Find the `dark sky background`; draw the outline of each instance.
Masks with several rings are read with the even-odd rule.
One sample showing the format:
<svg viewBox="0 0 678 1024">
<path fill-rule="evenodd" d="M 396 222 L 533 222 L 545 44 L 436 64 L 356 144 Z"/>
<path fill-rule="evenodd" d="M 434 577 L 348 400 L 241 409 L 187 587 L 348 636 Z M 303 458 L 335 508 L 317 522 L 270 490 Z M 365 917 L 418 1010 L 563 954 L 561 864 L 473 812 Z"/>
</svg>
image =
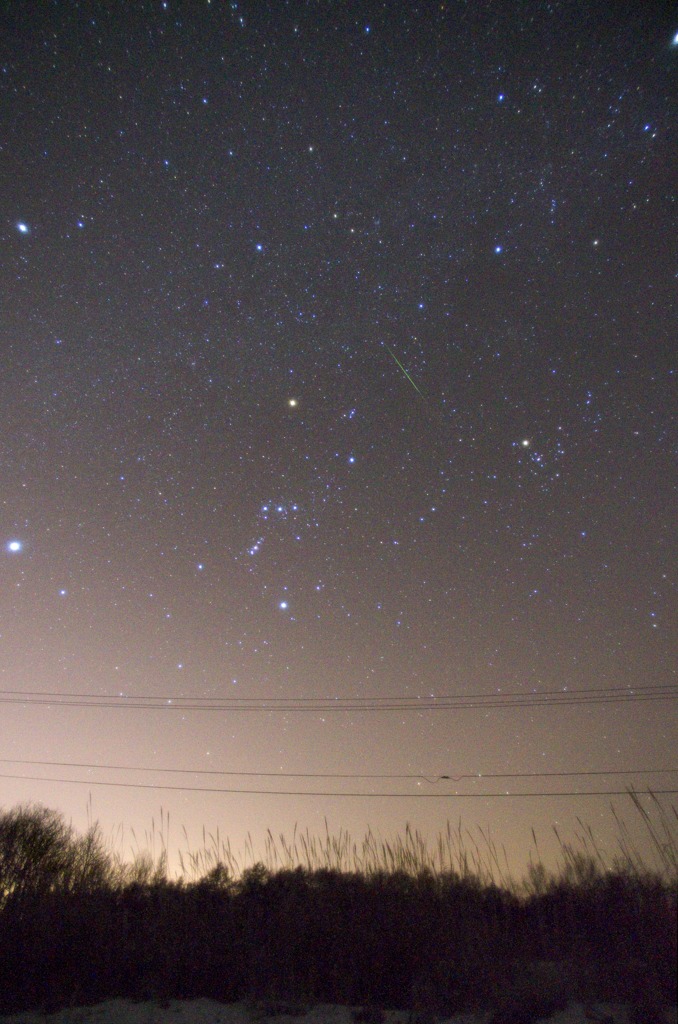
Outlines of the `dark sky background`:
<svg viewBox="0 0 678 1024">
<path fill-rule="evenodd" d="M 83 826 L 88 798 L 105 831 L 119 824 L 141 836 L 161 808 L 194 838 L 216 827 L 234 843 L 298 827 L 402 832 L 406 821 L 431 836 L 449 820 L 491 829 L 518 867 L 526 862 L 531 825 L 543 836 L 588 820 L 606 849 L 612 849 L 610 797 L 481 797 L 474 794 L 676 788 L 676 774 L 640 771 L 676 768 L 674 406 L 678 15 L 665 3 L 485 2 L 452 3 L 210 2 L 60 3 L 3 4 L 0 227 L 0 409 L 0 750 L 0 806 L 40 800 Z M 199 775 L 205 771 L 425 776 L 606 771 L 630 774 L 444 781 Z M 399 798 L 233 794 L 99 786 L 109 783 L 404 795 Z M 217 709 L 223 698 L 254 701 L 254 710 Z M 495 695 L 511 707 L 478 706 L 477 695 Z M 443 707 L 442 696 L 477 706 Z"/>
</svg>

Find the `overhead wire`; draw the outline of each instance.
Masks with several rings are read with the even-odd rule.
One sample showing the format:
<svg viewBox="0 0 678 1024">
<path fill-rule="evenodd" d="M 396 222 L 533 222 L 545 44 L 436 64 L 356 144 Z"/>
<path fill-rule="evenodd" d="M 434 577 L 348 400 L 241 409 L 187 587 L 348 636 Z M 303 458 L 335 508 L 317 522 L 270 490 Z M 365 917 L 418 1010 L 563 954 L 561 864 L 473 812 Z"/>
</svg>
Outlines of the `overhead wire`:
<svg viewBox="0 0 678 1024">
<path fill-rule="evenodd" d="M 577 690 L 554 690 L 534 691 L 530 694 L 517 691 L 419 697 L 400 696 L 346 697 L 321 698 L 305 697 L 270 697 L 266 698 L 174 696 L 79 693 L 68 694 L 51 691 L 32 691 L 0 690 L 0 703 L 58 707 L 81 707 L 199 711 L 319 712 L 340 711 L 423 711 L 464 709 L 586 705 L 656 701 L 678 699 L 678 686 L 666 684 L 651 684 L 630 689 L 626 687 L 599 687 Z"/>
<path fill-rule="evenodd" d="M 390 780 L 422 780 L 430 784 L 436 784 L 442 781 L 456 782 L 469 780 L 586 777 L 603 776 L 678 774 L 678 768 L 585 770 L 577 771 L 484 773 L 486 772 L 451 774 L 442 774 L 432 777 L 422 773 L 363 773 L 246 771 L 188 768 L 162 767 L 147 765 L 128 765 L 88 762 L 58 761 L 15 758 L 0 758 L 0 764 L 19 764 L 32 766 L 73 768 L 97 770 L 125 771 L 191 775 L 232 777 L 289 778 Z"/>
<path fill-rule="evenodd" d="M 0 689 L 0 695 L 50 697 L 67 696 L 77 698 L 117 699 L 121 698 L 137 700 L 153 699 L 160 700 L 189 700 L 197 702 L 217 700 L 227 702 L 267 702 L 293 701 L 297 702 L 340 701 L 363 702 L 475 699 L 500 696 L 507 698 L 526 696 L 525 691 L 519 690 L 501 692 L 499 688 L 493 691 L 485 691 L 468 694 L 430 694 L 426 697 L 406 695 L 384 695 L 317 697 L 310 696 L 286 697 L 265 696 L 261 697 L 224 696 L 218 697 L 206 697 L 194 694 L 171 695 L 163 694 L 145 695 L 132 693 L 98 694 L 91 692 L 73 692 L 65 695 L 63 691 Z M 632 694 L 658 690 L 674 690 L 678 693 L 678 684 L 668 683 L 656 683 L 631 686 L 589 687 L 571 690 L 566 687 L 532 691 L 533 695 L 554 696 L 625 693 Z"/>
<path fill-rule="evenodd" d="M 625 796 L 636 790 L 605 790 L 538 792 L 429 793 L 359 792 L 341 792 L 290 790 L 241 789 L 107 781 L 17 775 L 6 773 L 0 773 L 0 778 L 17 780 L 118 788 L 223 794 L 339 798 L 457 799 L 474 798 L 526 798 L 614 796 Z M 678 789 L 653 789 L 652 795 L 674 795 L 678 793 Z"/>
</svg>

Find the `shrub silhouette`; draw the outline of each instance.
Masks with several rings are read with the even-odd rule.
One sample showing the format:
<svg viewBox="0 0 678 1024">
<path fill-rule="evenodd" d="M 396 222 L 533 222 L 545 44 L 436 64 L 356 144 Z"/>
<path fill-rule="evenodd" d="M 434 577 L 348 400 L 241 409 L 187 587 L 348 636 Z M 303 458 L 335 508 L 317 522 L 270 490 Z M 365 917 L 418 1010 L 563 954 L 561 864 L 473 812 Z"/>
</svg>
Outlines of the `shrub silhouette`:
<svg viewBox="0 0 678 1024">
<path fill-rule="evenodd" d="M 111 859 L 105 850 L 97 825 L 92 826 L 84 836 L 77 836 L 59 813 L 41 806 L 22 806 L 0 815 L 0 907 L 6 903 L 59 890 L 64 891 L 88 888 L 100 888 L 111 883 L 114 873 Z"/>
</svg>

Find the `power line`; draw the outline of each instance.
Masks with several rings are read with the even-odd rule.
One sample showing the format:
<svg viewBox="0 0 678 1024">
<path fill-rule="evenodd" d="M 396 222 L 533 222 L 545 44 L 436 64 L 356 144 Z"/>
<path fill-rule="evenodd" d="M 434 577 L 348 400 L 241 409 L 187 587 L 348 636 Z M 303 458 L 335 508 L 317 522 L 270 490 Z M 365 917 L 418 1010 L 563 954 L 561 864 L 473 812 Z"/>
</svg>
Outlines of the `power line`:
<svg viewBox="0 0 678 1024">
<path fill-rule="evenodd" d="M 532 792 L 435 793 L 382 793 L 274 790 L 221 788 L 119 782 L 28 776 L 0 773 L 0 778 L 28 781 L 121 788 L 241 795 L 263 795 L 336 798 L 458 799 L 473 798 L 536 798 L 559 797 L 625 796 L 634 790 L 624 790 Z M 652 795 L 678 795 L 678 789 L 652 789 Z"/>
<path fill-rule="evenodd" d="M 175 696 L 171 697 L 49 693 L 34 691 L 18 696 L 21 691 L 0 691 L 14 696 L 0 696 L 0 703 L 58 707 L 80 707 L 194 711 L 320 712 L 341 711 L 417 711 L 554 706 L 586 705 L 656 701 L 678 699 L 678 686 L 659 685 L 638 687 L 631 690 L 621 687 L 606 689 L 602 688 L 574 691 L 536 691 L 531 694 L 520 693 L 463 695 L 422 698 L 413 697 L 333 698 L 207 698 Z"/>
<path fill-rule="evenodd" d="M 401 774 L 389 773 L 270 772 L 183 768 L 168 768 L 149 766 L 54 761 L 12 758 L 0 758 L 0 764 L 19 764 L 37 766 L 80 768 L 99 770 L 146 772 L 211 776 L 278 778 L 349 779 L 422 780 L 430 784 L 436 784 L 443 781 L 532 778 L 553 778 L 605 776 L 677 774 L 678 768 L 586 770 L 579 771 L 487 773 L 443 774 L 433 777 L 420 773 Z"/>
<path fill-rule="evenodd" d="M 651 695 L 637 695 L 627 698 L 621 697 L 555 700 L 479 701 L 409 704 L 355 705 L 320 704 L 312 706 L 291 704 L 277 705 L 263 705 L 181 704 L 173 701 L 161 702 L 150 700 L 144 703 L 129 700 L 113 701 L 46 700 L 6 699 L 0 698 L 0 703 L 29 706 L 69 707 L 82 708 L 116 708 L 127 710 L 193 711 L 231 713 L 238 712 L 298 713 L 319 712 L 362 712 L 411 711 L 415 712 L 478 709 L 496 709 L 577 706 L 593 706 L 674 700 L 678 699 L 678 694 L 655 694 Z"/>
<path fill-rule="evenodd" d="M 637 694 L 661 692 L 678 693 L 678 684 L 642 684 L 634 686 L 590 687 L 572 690 L 564 688 L 533 690 L 531 694 L 524 691 L 487 691 L 468 694 L 429 694 L 425 697 L 405 695 L 376 695 L 343 697 L 339 696 L 325 697 L 291 696 L 281 697 L 267 696 L 263 697 L 219 696 L 206 697 L 192 694 L 160 694 L 146 695 L 130 693 L 105 694 L 88 692 L 66 693 L 59 691 L 0 689 L 0 701 L 4 696 L 21 697 L 111 700 L 168 701 L 190 701 L 196 703 L 210 703 L 216 701 L 226 704 L 233 703 L 255 704 L 298 703 L 345 703 L 414 702 L 418 704 L 423 702 L 492 699 L 571 697 L 594 695 L 598 694 L 604 696 L 616 695 L 633 696 Z"/>
<path fill-rule="evenodd" d="M 553 700 L 446 702 L 411 704 L 352 705 L 318 704 L 313 706 L 292 704 L 262 705 L 181 704 L 174 701 L 158 702 L 151 699 L 144 703 L 127 700 L 113 701 L 97 701 L 1 699 L 0 703 L 20 704 L 34 706 L 93 708 L 118 708 L 125 709 L 179 711 L 260 712 L 304 712 L 367 711 L 418 711 L 499 708 L 589 705 L 647 702 L 678 699 L 678 694 L 654 694 L 623 697 Z"/>
</svg>

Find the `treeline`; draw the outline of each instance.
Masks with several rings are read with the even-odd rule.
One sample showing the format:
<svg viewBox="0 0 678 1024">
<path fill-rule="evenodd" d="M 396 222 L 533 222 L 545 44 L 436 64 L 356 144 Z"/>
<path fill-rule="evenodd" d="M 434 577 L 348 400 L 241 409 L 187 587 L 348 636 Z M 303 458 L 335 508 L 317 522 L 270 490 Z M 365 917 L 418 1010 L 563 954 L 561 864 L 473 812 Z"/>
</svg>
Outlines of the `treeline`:
<svg viewBox="0 0 678 1024">
<path fill-rule="evenodd" d="M 108 853 L 96 827 L 77 836 L 56 812 L 34 807 L 0 813 L 0 1013 L 84 1005 L 115 997 L 154 999 L 208 997 L 222 1001 L 253 1000 L 271 1008 L 325 1002 L 409 1010 L 420 1024 L 463 1009 L 493 1009 L 495 1023 L 516 1021 L 514 1009 L 521 1006 L 524 1021 L 564 1008 L 570 998 L 632 1002 L 648 1024 L 664 1005 L 676 1001 L 676 897 L 663 880 L 626 871 L 603 871 L 582 857 L 577 869 L 557 878 L 538 872 L 539 886 L 522 895 L 457 874 L 388 872 L 358 873 L 297 868 L 272 872 L 257 864 L 235 879 L 222 864 L 192 882 L 171 880 L 149 861 L 126 867 Z"/>
</svg>

